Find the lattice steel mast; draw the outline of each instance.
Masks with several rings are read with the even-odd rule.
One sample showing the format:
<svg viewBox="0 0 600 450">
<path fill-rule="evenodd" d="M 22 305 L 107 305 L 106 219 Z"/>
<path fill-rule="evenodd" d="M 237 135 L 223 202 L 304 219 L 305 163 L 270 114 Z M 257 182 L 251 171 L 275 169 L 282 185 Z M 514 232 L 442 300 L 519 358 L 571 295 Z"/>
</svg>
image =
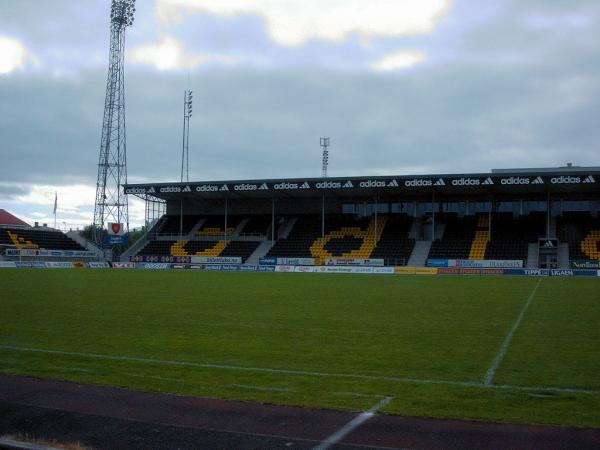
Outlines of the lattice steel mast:
<svg viewBox="0 0 600 450">
<path fill-rule="evenodd" d="M 124 67 L 125 29 L 134 23 L 135 0 L 112 0 L 111 13 L 109 66 L 107 82 L 98 170 L 97 186 L 94 217 L 94 241 L 101 245 L 106 223 L 111 222 L 124 224 L 126 232 L 129 228 L 128 205 L 127 197 L 124 193 L 122 186 L 127 183 L 126 148 L 125 116 Z"/>
</svg>

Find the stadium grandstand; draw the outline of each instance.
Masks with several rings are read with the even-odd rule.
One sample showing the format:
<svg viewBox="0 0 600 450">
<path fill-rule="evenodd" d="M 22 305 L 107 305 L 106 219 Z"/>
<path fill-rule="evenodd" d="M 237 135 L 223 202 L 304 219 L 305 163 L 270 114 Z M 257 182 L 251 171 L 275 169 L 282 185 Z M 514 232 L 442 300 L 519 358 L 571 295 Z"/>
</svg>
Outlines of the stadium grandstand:
<svg viewBox="0 0 600 450">
<path fill-rule="evenodd" d="M 36 222 L 33 227 L 4 209 L 0 209 L 0 258 L 7 260 L 31 261 L 35 260 L 52 261 L 76 261 L 81 260 L 86 261 L 98 259 L 97 253 L 89 251 L 80 244 L 85 241 L 74 232 L 71 237 L 58 230 L 48 227 L 45 223 L 41 226 Z M 76 238 L 81 242 L 76 242 Z"/>
<path fill-rule="evenodd" d="M 188 261 L 193 257 L 237 257 L 242 263 L 257 264 L 263 258 L 312 258 L 319 262 L 327 258 L 380 259 L 386 265 L 423 267 L 439 259 L 521 261 L 523 267 L 555 268 L 568 267 L 572 260 L 600 261 L 600 188 L 600 167 L 567 166 L 563 168 L 495 170 L 489 173 L 473 174 L 258 180 L 158 184 L 129 184 L 125 191 L 146 200 L 146 219 L 149 231 L 123 258 L 141 261 Z"/>
</svg>

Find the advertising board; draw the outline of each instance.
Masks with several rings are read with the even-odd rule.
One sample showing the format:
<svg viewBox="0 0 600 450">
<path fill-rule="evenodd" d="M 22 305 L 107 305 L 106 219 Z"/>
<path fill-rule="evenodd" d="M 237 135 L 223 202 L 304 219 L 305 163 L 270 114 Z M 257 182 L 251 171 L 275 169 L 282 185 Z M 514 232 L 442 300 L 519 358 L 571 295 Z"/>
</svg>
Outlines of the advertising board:
<svg viewBox="0 0 600 450">
<path fill-rule="evenodd" d="M 15 263 L 16 262 L 8 261 L 0 261 L 0 268 L 15 268 L 17 267 Z"/>
<path fill-rule="evenodd" d="M 406 275 L 415 275 L 415 267 L 409 267 L 399 266 L 394 268 L 394 272 L 395 274 Z"/>
<path fill-rule="evenodd" d="M 394 267 L 373 267 L 373 273 L 376 274 L 382 274 L 391 275 L 395 273 Z"/>
<path fill-rule="evenodd" d="M 46 268 L 53 269 L 69 269 L 73 267 L 73 263 L 69 262 L 45 262 Z"/>
<path fill-rule="evenodd" d="M 428 259 L 426 265 L 429 267 L 448 267 L 449 265 L 449 260 L 445 259 Z"/>
<path fill-rule="evenodd" d="M 422 268 L 419 267 L 415 268 L 415 274 L 418 275 L 437 275 L 438 273 L 438 268 Z"/>
<path fill-rule="evenodd" d="M 224 265 L 231 264 L 238 265 L 242 263 L 242 257 L 207 257 L 191 256 L 191 262 L 197 264 L 226 264 Z"/>
<path fill-rule="evenodd" d="M 88 262 L 87 264 L 90 269 L 103 269 L 111 267 L 105 262 Z"/>
<path fill-rule="evenodd" d="M 30 261 L 26 262 L 15 262 L 17 268 L 28 268 L 45 269 L 46 267 L 46 263 L 41 261 Z"/>
<path fill-rule="evenodd" d="M 171 268 L 171 264 L 167 263 L 137 263 L 137 268 L 145 269 L 150 270 L 167 270 Z"/>
<path fill-rule="evenodd" d="M 328 266 L 380 266 L 384 266 L 384 259 L 377 259 L 343 258 L 329 258 L 324 260 L 324 264 Z"/>
<path fill-rule="evenodd" d="M 173 256 L 169 255 L 155 256 L 149 256 L 139 255 L 131 258 L 131 261 L 136 262 L 162 263 L 191 263 L 191 256 Z"/>
<path fill-rule="evenodd" d="M 600 261 L 590 260 L 575 260 L 571 261 L 571 269 L 600 269 Z"/>
<path fill-rule="evenodd" d="M 448 260 L 440 259 L 430 259 L 426 261 L 428 267 L 454 267 L 477 268 L 523 268 L 523 260 L 470 260 L 452 259 Z"/>
<path fill-rule="evenodd" d="M 277 265 L 277 258 L 273 257 L 260 257 L 259 260 L 259 264 L 262 265 L 269 265 L 273 266 Z"/>
<path fill-rule="evenodd" d="M 132 262 L 113 262 L 112 264 L 112 268 L 115 269 L 135 269 L 136 267 L 136 263 Z"/>
<path fill-rule="evenodd" d="M 314 258 L 277 258 L 277 265 L 301 266 L 311 266 L 316 264 L 316 262 Z"/>
<path fill-rule="evenodd" d="M 55 250 L 27 249 L 6 249 L 6 256 L 41 257 L 57 257 L 80 258 L 93 257 L 96 255 L 92 252 L 87 251 Z"/>
<path fill-rule="evenodd" d="M 504 269 L 504 275 L 530 276 L 550 276 L 550 271 L 546 269 L 512 269 Z"/>
</svg>

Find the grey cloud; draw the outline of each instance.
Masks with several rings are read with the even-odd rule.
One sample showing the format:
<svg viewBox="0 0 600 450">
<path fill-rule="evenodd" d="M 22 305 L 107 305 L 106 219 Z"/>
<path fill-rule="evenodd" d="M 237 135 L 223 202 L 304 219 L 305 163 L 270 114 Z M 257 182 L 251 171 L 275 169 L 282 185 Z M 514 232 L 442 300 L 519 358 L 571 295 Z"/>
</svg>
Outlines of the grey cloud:
<svg viewBox="0 0 600 450">
<path fill-rule="evenodd" d="M 572 35 L 528 27 L 523 18 L 536 11 L 557 14 L 570 8 L 557 0 L 544 10 L 547 0 L 502 1 L 495 14 L 477 21 L 451 40 L 448 51 L 457 56 L 449 62 L 425 64 L 411 71 L 388 75 L 309 70 L 283 71 L 216 70 L 206 69 L 193 74 L 191 84 L 196 94 L 191 133 L 190 176 L 195 179 L 216 179 L 291 176 L 316 176 L 320 174 L 319 136 L 331 136 L 331 175 L 489 170 L 493 167 L 558 165 L 570 161 L 580 164 L 595 164 L 600 133 L 595 121 L 600 112 L 598 40 L 600 27 L 587 27 Z M 72 79 L 17 75 L 0 78 L 0 153 L 5 164 L 0 165 L 0 181 L 57 184 L 71 182 L 95 183 L 105 83 L 105 70 L 88 71 Z M 127 99 L 129 176 L 133 180 L 178 180 L 180 166 L 182 93 L 187 86 L 186 76 L 159 73 L 127 66 Z M 600 20 L 600 11 L 595 2 L 569 2 L 572 8 L 586 13 L 593 22 Z"/>
<path fill-rule="evenodd" d="M 10 185 L 0 184 L 0 200 L 12 200 L 20 196 L 26 195 L 30 191 L 26 187 L 17 185 Z"/>
</svg>

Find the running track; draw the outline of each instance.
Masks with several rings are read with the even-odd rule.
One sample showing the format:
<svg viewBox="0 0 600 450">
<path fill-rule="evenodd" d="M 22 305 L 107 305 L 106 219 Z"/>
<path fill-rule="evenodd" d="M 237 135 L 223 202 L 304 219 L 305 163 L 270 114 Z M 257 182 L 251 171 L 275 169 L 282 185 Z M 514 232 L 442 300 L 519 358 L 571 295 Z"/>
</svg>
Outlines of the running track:
<svg viewBox="0 0 600 450">
<path fill-rule="evenodd" d="M 325 440 L 357 419 L 358 413 L 292 407 L 274 406 L 145 392 L 5 375 L 0 375 L 0 434 L 17 433 L 64 442 L 78 441 L 95 449 L 309 449 L 317 447 Z M 582 429 L 561 427 L 496 424 L 451 420 L 439 420 L 375 414 L 367 418 L 331 448 L 339 449 L 380 448 L 425 449 L 600 449 L 600 429 Z"/>
</svg>

